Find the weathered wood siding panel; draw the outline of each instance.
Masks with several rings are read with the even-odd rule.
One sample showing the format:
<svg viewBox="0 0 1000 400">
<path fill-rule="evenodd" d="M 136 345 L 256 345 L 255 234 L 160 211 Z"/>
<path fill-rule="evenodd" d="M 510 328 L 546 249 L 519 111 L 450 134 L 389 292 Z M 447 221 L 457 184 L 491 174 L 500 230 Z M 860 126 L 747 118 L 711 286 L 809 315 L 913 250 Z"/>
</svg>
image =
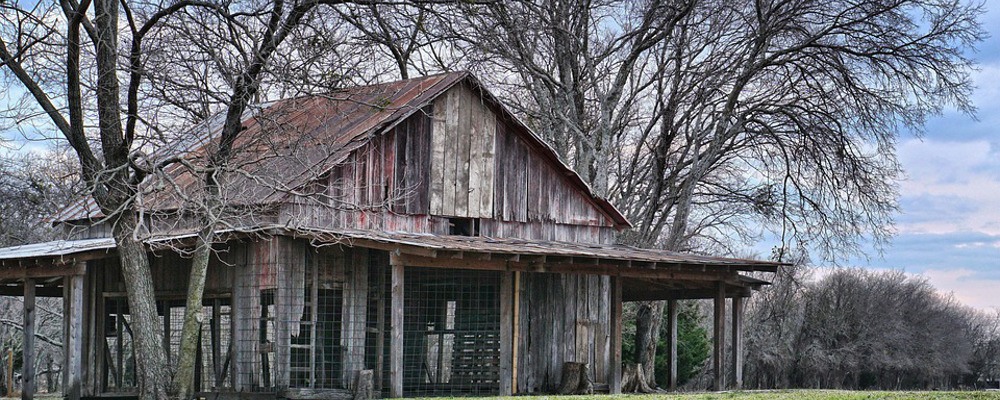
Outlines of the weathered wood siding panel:
<svg viewBox="0 0 1000 400">
<path fill-rule="evenodd" d="M 601 243 L 605 244 L 614 242 L 615 229 L 611 227 L 584 225 L 571 225 L 555 223 L 531 222 L 515 222 L 495 220 L 481 220 L 480 235 L 492 237 L 510 237 L 527 239 L 587 243 Z"/>
<path fill-rule="evenodd" d="M 411 116 L 386 133 L 370 138 L 330 172 L 328 179 L 329 205 L 295 204 L 282 209 L 278 223 L 323 228 L 340 228 L 444 234 L 449 232 L 448 217 L 480 218 L 483 235 L 597 243 L 610 243 L 613 237 L 613 222 L 566 173 L 564 168 L 530 137 L 531 133 L 505 117 L 499 117 L 477 92 L 464 85 L 458 85 L 439 96 L 431 105 Z"/>
<path fill-rule="evenodd" d="M 492 218 L 494 207 L 493 195 L 494 189 L 496 118 L 478 94 L 464 86 L 456 86 L 445 93 L 434 102 L 434 118 L 432 135 L 431 195 L 430 214 L 456 217 L 479 218 Z"/>
<path fill-rule="evenodd" d="M 534 239 L 563 240 L 578 240 L 607 243 L 611 238 L 597 230 L 569 234 L 575 236 L 579 235 L 580 239 L 569 238 L 559 239 L 569 233 L 560 231 L 556 226 L 613 227 L 613 222 L 591 200 L 587 194 L 572 183 L 555 161 L 543 157 L 540 149 L 531 147 L 524 138 L 529 134 L 508 122 L 498 121 L 496 125 L 494 180 L 494 206 L 496 223 L 531 223 L 531 230 L 511 232 L 510 236 Z M 595 236 L 582 237 L 588 233 Z"/>
<path fill-rule="evenodd" d="M 611 319 L 607 307 L 610 301 L 610 279 L 601 276 L 524 273 L 522 279 L 519 296 L 521 304 L 519 311 L 518 331 L 517 393 L 550 392 L 558 387 L 564 362 L 585 362 L 590 364 L 593 382 L 599 385 L 607 384 L 608 370 L 612 365 L 610 358 Z"/>
</svg>

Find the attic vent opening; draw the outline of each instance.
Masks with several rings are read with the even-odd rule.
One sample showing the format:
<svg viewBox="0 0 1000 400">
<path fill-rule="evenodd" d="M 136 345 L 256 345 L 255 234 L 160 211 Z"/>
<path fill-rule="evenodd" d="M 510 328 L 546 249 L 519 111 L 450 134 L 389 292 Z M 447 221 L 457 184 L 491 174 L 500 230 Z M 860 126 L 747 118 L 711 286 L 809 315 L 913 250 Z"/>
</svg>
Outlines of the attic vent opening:
<svg viewBox="0 0 1000 400">
<path fill-rule="evenodd" d="M 449 218 L 449 235 L 466 236 L 479 236 L 480 230 L 480 218 Z"/>
</svg>

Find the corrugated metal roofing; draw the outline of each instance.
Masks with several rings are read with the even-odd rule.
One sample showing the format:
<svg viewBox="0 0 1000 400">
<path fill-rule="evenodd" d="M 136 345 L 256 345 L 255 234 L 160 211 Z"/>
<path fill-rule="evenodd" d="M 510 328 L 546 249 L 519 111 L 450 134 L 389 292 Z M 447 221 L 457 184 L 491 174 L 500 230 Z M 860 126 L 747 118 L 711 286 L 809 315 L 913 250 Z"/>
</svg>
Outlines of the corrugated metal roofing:
<svg viewBox="0 0 1000 400">
<path fill-rule="evenodd" d="M 607 201 L 595 195 L 592 189 L 556 155 L 555 151 L 519 121 L 468 72 L 456 72 L 374 85 L 349 88 L 323 95 L 312 95 L 276 101 L 250 109 L 244 116 L 244 129 L 234 146 L 234 160 L 229 164 L 238 169 L 238 173 L 227 174 L 225 201 L 230 204 L 265 204 L 280 201 L 292 190 L 297 190 L 343 161 L 347 156 L 374 136 L 383 132 L 430 104 L 434 99 L 459 82 L 465 82 L 475 88 L 504 115 L 524 128 L 526 139 L 539 151 L 541 156 L 551 161 L 604 212 L 619 226 L 630 226 L 625 217 Z M 148 178 L 136 202 L 147 210 L 175 210 L 188 206 L 186 199 L 197 199 L 205 194 L 199 176 L 183 165 L 174 164 L 161 176 L 155 175 Z M 217 115 L 195 126 L 161 151 L 149 156 L 151 164 L 172 157 L 181 156 L 195 166 L 207 166 L 206 159 L 216 147 L 224 120 L 223 115 Z M 70 221 L 104 217 L 92 198 L 87 197 L 66 208 L 54 217 L 52 221 Z"/>
<path fill-rule="evenodd" d="M 669 264 L 680 264 L 692 266 L 713 266 L 730 267 L 735 270 L 754 270 L 773 271 L 777 268 L 788 264 L 778 262 L 698 255 L 620 245 L 610 245 L 521 239 L 402 233 L 391 233 L 367 231 L 340 230 L 342 231 L 318 231 L 332 236 L 332 240 L 345 240 L 348 244 L 352 240 L 368 240 L 408 247 L 436 250 L 498 254 L 573 257 Z"/>
<path fill-rule="evenodd" d="M 110 238 L 96 238 L 94 239 L 72 240 L 61 240 L 10 247 L 4 248 L 0 248 L 0 260 L 5 260 L 65 256 L 87 252 L 103 250 L 110 250 L 116 248 L 114 239 Z"/>
</svg>

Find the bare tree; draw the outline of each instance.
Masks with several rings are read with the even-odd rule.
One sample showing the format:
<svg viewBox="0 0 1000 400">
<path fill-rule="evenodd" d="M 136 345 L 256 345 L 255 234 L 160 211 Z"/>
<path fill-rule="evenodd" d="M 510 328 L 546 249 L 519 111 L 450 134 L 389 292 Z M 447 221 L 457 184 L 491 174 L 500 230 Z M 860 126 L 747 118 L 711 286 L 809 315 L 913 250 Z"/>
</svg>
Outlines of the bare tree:
<svg viewBox="0 0 1000 400">
<path fill-rule="evenodd" d="M 861 238 L 872 238 L 879 246 L 891 237 L 899 167 L 892 150 L 900 131 L 919 130 L 925 118 L 950 105 L 971 113 L 969 73 L 974 64 L 962 53 L 985 36 L 977 19 L 983 10 L 979 4 L 917 0 L 847 2 L 773 1 L 737 2 L 720 0 L 669 2 L 650 1 L 624 5 L 589 1 L 503 3 L 465 16 L 466 49 L 480 67 L 508 70 L 496 79 L 524 115 L 602 193 L 609 194 L 637 226 L 623 241 L 692 252 L 705 243 L 731 245 L 759 238 L 761 224 L 780 237 L 782 250 L 790 243 L 808 243 L 827 260 L 857 251 Z M 659 330 L 660 304 L 652 303 L 647 325 L 652 334 Z M 651 362 L 656 341 L 636 348 Z"/>
<path fill-rule="evenodd" d="M 237 3 L 188 0 L 168 4 L 103 0 L 63 1 L 57 5 L 2 3 L 0 56 L 7 85 L 15 83 L 29 92 L 34 104 L 25 104 L 26 108 L 40 110 L 67 140 L 76 153 L 88 191 L 114 232 L 125 279 L 137 353 L 145 355 L 137 360 L 141 399 L 166 398 L 169 387 L 154 300 L 152 280 L 143 240 L 143 186 L 148 177 L 165 176 L 164 170 L 178 163 L 189 169 L 201 184 L 200 205 L 194 209 L 199 228 L 193 257 L 176 388 L 181 397 L 190 397 L 205 275 L 215 231 L 227 206 L 222 192 L 248 107 L 256 100 L 269 64 L 287 40 L 301 30 L 323 25 L 303 24 L 318 6 L 348 3 L 341 0 L 316 0 Z M 158 150 L 174 139 L 162 127 L 178 126 L 169 116 L 204 119 L 216 112 L 221 113 L 219 138 L 199 165 Z M 162 68 L 151 61 L 170 60 L 161 54 L 163 39 L 187 34 L 189 38 L 214 38 L 226 46 L 212 48 L 209 40 L 191 41 L 200 62 L 178 63 L 195 74 L 191 79 L 157 74 L 164 71 L 176 72 L 181 68 Z M 156 91 L 179 86 L 195 97 L 149 96 Z M 154 77 L 163 79 L 160 84 L 150 83 Z M 222 33 L 207 28 L 223 27 Z M 127 27 L 119 38 L 119 27 Z"/>
</svg>

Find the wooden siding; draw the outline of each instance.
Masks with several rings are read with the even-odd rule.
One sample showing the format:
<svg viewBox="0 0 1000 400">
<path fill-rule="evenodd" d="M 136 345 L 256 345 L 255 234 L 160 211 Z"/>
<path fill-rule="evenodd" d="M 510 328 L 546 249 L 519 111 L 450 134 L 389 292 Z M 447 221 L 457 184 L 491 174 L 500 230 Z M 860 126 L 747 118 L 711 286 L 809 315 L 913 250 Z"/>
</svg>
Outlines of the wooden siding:
<svg viewBox="0 0 1000 400">
<path fill-rule="evenodd" d="M 517 343 L 517 393 L 548 393 L 554 391 L 560 382 L 563 364 L 567 362 L 585 362 L 590 364 L 593 382 L 599 385 L 607 384 L 608 370 L 611 366 L 611 281 L 608 276 L 522 273 L 517 295 L 519 299 Z"/>
<path fill-rule="evenodd" d="M 355 229 L 389 232 L 449 234 L 449 218 L 480 218 L 480 233 L 485 236 L 592 243 L 612 243 L 615 230 L 613 222 L 594 202 L 584 190 L 573 183 L 565 170 L 514 121 L 498 117 L 497 110 L 467 85 L 460 84 L 445 92 L 430 105 L 419 110 L 383 133 L 361 139 L 351 146 L 358 147 L 321 180 L 306 188 L 327 194 L 321 201 L 300 199 L 282 204 L 275 214 L 255 215 L 244 224 L 265 223 L 322 229 Z M 154 232 L 174 232 L 195 227 L 193 223 L 172 214 L 166 214 L 149 223 Z M 89 229 L 77 227 L 78 237 L 106 236 L 110 233 L 99 225 Z"/>
<path fill-rule="evenodd" d="M 472 218 L 493 218 L 493 208 L 495 140 L 497 123 L 495 114 L 485 105 L 480 97 L 464 86 L 460 85 L 448 90 L 435 101 L 432 134 L 432 162 L 430 170 L 430 213 L 437 215 Z"/>
<path fill-rule="evenodd" d="M 457 217 L 495 219 L 500 221 L 554 223 L 591 226 L 613 226 L 612 221 L 578 188 L 573 186 L 553 161 L 544 157 L 541 149 L 532 147 L 525 138 L 531 134 L 510 121 L 500 120 L 490 107 L 483 103 L 481 96 L 462 84 L 446 92 L 435 101 L 432 134 L 430 185 L 430 214 Z"/>
</svg>

